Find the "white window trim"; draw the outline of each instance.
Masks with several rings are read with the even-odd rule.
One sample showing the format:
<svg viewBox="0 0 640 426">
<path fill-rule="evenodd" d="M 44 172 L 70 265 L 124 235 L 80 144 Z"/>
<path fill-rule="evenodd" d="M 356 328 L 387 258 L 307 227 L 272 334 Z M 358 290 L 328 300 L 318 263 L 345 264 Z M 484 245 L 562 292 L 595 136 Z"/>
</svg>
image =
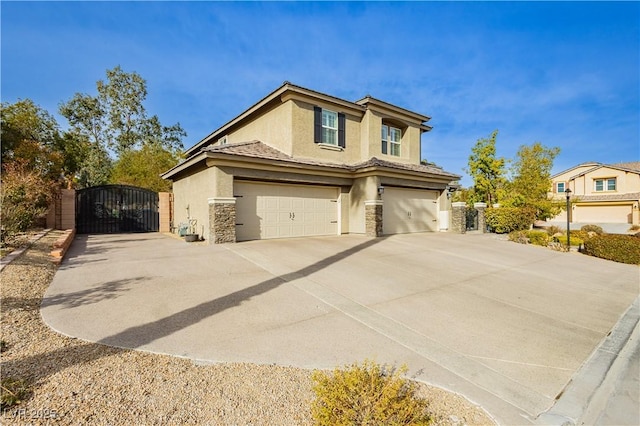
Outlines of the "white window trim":
<svg viewBox="0 0 640 426">
<path fill-rule="evenodd" d="M 401 157 L 401 149 L 402 131 L 400 128 L 391 126 L 386 124 L 382 124 L 382 129 L 387 129 L 386 136 L 386 140 L 383 136 L 383 132 L 381 130 L 381 140 L 386 142 L 387 148 L 387 155 L 397 157 Z M 392 129 L 397 131 L 400 137 L 398 141 L 394 141 L 391 139 Z M 392 147 L 394 144 L 397 148 L 398 153 L 393 155 L 393 151 Z"/>
<path fill-rule="evenodd" d="M 594 182 L 593 189 L 594 192 L 616 192 L 617 190 L 617 179 L 616 177 L 612 177 L 610 178 L 602 178 L 594 179 L 593 182 Z M 613 181 L 614 183 L 614 189 L 609 189 L 609 181 Z M 598 182 L 602 182 L 602 189 L 597 189 L 597 184 Z"/>
<path fill-rule="evenodd" d="M 338 136 L 339 138 L 338 131 L 339 126 L 338 119 L 339 121 L 338 113 L 334 111 L 322 108 L 322 123 L 321 123 L 323 131 L 322 134 L 322 144 L 330 146 L 339 146 Z M 325 112 L 335 115 L 335 122 L 336 128 L 325 125 L 324 116 Z M 330 143 L 325 140 L 325 129 L 331 131 L 334 135 L 335 143 Z"/>
<path fill-rule="evenodd" d="M 559 193 L 564 193 L 566 189 L 566 182 L 556 182 L 556 192 Z M 561 191 L 559 187 L 559 186 L 562 185 L 563 189 Z"/>
</svg>

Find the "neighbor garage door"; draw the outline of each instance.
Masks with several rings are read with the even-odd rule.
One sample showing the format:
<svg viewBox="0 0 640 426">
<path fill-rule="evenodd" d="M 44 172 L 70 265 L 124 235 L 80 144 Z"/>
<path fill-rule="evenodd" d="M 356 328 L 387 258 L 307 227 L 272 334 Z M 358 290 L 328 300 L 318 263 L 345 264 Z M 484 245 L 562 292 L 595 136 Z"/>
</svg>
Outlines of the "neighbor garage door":
<svg viewBox="0 0 640 426">
<path fill-rule="evenodd" d="M 388 234 L 407 233 L 433 231 L 437 230 L 438 207 L 437 202 L 438 192 L 431 190 L 421 190 L 398 188 L 386 187 L 383 194 L 383 233 Z"/>
<path fill-rule="evenodd" d="M 610 205 L 606 206 L 584 205 L 577 204 L 574 211 L 573 221 L 583 223 L 631 223 L 632 205 Z"/>
<path fill-rule="evenodd" d="M 336 235 L 338 231 L 338 203 L 339 189 L 334 187 L 276 184 L 248 182 L 234 182 L 234 195 L 236 199 L 236 240 L 241 241 L 259 239 L 330 235 Z"/>
</svg>

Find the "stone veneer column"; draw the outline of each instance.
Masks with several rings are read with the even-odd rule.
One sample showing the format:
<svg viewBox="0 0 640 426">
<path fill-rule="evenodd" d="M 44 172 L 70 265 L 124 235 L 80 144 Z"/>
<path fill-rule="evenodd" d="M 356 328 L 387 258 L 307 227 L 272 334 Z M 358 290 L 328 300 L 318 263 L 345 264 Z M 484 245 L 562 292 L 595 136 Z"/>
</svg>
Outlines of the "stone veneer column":
<svg viewBox="0 0 640 426">
<path fill-rule="evenodd" d="M 379 237 L 383 235 L 383 200 L 369 200 L 365 202 L 365 227 L 367 236 L 375 237 Z"/>
<path fill-rule="evenodd" d="M 229 198 L 217 197 L 208 199 L 209 207 L 209 244 L 232 243 L 236 243 L 236 235 L 235 231 L 236 227 L 236 198 Z"/>
<path fill-rule="evenodd" d="M 451 231 L 454 232 L 463 234 L 466 233 L 466 202 L 453 202 L 452 205 L 452 218 Z"/>
<path fill-rule="evenodd" d="M 474 207 L 477 211 L 478 213 L 477 218 L 478 224 L 478 228 L 482 233 L 486 233 L 487 232 L 485 212 L 487 207 L 487 203 L 484 203 L 480 202 L 478 203 L 474 203 Z"/>
</svg>

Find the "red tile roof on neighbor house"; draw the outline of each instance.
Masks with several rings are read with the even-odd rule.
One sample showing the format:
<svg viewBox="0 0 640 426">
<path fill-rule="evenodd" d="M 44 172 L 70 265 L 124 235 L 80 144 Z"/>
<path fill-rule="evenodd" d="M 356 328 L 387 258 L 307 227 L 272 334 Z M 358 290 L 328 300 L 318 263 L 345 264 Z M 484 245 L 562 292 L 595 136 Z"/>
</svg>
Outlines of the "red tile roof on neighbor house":
<svg viewBox="0 0 640 426">
<path fill-rule="evenodd" d="M 363 169 L 370 167 L 382 167 L 394 169 L 425 173 L 458 179 L 461 177 L 445 171 L 437 166 L 429 165 L 419 165 L 398 163 L 379 159 L 374 157 L 364 162 L 352 165 L 341 163 L 326 162 L 309 159 L 297 159 L 267 145 L 260 141 L 255 140 L 244 142 L 221 145 L 210 145 L 202 148 L 201 152 L 217 153 L 233 155 L 244 157 L 281 161 L 295 164 L 336 168 L 354 172 Z"/>
</svg>

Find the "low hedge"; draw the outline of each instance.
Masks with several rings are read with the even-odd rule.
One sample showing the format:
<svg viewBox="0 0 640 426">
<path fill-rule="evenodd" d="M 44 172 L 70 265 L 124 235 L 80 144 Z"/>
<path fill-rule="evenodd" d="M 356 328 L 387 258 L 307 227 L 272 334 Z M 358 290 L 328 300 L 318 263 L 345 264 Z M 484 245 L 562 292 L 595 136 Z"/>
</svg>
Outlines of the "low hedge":
<svg viewBox="0 0 640 426">
<path fill-rule="evenodd" d="M 528 229 L 535 222 L 535 210 L 527 208 L 505 207 L 495 208 L 487 209 L 485 213 L 486 223 L 491 229 L 494 232 L 499 234 L 508 233 L 515 231 Z"/>
<path fill-rule="evenodd" d="M 628 235 L 612 234 L 605 234 L 601 235 L 597 235 L 584 241 L 584 253 L 593 256 L 605 259 L 628 264 L 636 264 L 640 265 L 640 238 L 636 238 Z"/>
</svg>

